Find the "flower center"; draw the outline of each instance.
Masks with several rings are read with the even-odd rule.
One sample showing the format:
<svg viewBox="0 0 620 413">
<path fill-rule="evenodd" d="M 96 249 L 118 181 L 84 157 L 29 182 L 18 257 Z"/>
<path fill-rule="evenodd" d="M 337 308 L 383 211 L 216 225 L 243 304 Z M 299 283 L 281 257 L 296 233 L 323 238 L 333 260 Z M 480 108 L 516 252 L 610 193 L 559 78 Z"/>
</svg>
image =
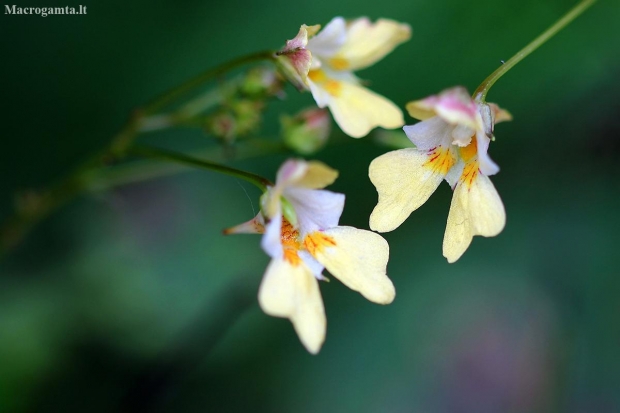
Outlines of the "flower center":
<svg viewBox="0 0 620 413">
<path fill-rule="evenodd" d="M 326 248 L 335 246 L 336 242 L 333 238 L 319 231 L 308 234 L 301 243 L 299 231 L 287 220 L 283 218 L 281 232 L 281 243 L 282 243 L 284 259 L 294 266 L 298 266 L 302 260 L 298 253 L 300 250 L 304 249 L 314 256 L 318 253 L 323 252 Z"/>
<path fill-rule="evenodd" d="M 293 227 L 287 219 L 283 219 L 282 223 L 281 234 L 281 241 L 283 248 L 284 259 L 290 263 L 291 265 L 296 266 L 300 264 L 301 260 L 297 252 L 301 249 L 302 246 L 298 239 L 299 238 L 299 234 L 298 230 Z"/>
<path fill-rule="evenodd" d="M 331 95 L 335 97 L 340 96 L 342 87 L 341 83 L 335 80 L 328 78 L 324 71 L 318 69 L 314 69 L 316 70 L 311 70 L 308 74 L 309 79 L 318 84 L 323 88 Z"/>
<path fill-rule="evenodd" d="M 461 158 L 466 162 L 470 161 L 473 157 L 477 155 L 477 140 L 475 135 L 473 135 L 470 144 L 464 147 L 460 147 L 459 149 Z"/>
</svg>

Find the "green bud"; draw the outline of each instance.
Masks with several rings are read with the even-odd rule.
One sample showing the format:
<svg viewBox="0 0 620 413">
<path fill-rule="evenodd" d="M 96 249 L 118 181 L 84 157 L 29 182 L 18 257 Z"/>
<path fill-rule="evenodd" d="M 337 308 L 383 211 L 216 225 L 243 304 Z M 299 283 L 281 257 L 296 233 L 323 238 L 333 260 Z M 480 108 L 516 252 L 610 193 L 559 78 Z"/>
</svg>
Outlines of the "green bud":
<svg viewBox="0 0 620 413">
<path fill-rule="evenodd" d="M 293 117 L 284 115 L 281 118 L 281 132 L 285 145 L 291 149 L 303 155 L 309 155 L 314 153 L 321 149 L 325 144 L 330 133 L 331 127 L 331 121 L 326 109 L 312 108 L 303 110 Z"/>
</svg>

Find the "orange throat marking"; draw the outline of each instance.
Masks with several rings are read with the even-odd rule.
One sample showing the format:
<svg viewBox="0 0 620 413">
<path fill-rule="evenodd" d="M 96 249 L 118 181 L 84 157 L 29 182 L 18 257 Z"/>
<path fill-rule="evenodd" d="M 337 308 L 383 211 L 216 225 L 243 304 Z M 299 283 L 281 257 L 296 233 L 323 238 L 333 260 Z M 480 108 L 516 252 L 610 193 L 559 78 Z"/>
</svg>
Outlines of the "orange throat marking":
<svg viewBox="0 0 620 413">
<path fill-rule="evenodd" d="M 293 266 L 297 266 L 301 263 L 301 259 L 297 252 L 301 249 L 301 245 L 298 240 L 299 236 L 299 232 L 284 218 L 282 222 L 281 235 L 281 241 L 283 249 L 284 260 L 288 262 Z"/>
<path fill-rule="evenodd" d="M 459 148 L 461 158 L 465 161 L 465 165 L 461 176 L 460 181 L 466 185 L 470 190 L 479 173 L 479 164 L 477 158 L 477 140 L 475 134 L 471 140 L 470 144 L 465 147 Z"/>
<path fill-rule="evenodd" d="M 281 240 L 283 250 L 284 260 L 295 266 L 301 264 L 302 260 L 298 252 L 304 249 L 308 251 L 313 256 L 324 251 L 326 248 L 335 246 L 336 242 L 333 238 L 319 231 L 308 234 L 301 243 L 299 231 L 292 226 L 286 219 L 282 219 Z"/>
<path fill-rule="evenodd" d="M 428 160 L 422 165 L 432 170 L 433 172 L 443 174 L 441 175 L 446 175 L 456 162 L 456 158 L 449 149 L 443 148 L 442 146 L 438 146 L 428 151 Z"/>
<path fill-rule="evenodd" d="M 308 74 L 309 79 L 323 88 L 331 95 L 335 97 L 340 96 L 342 90 L 342 86 L 340 82 L 336 80 L 328 78 L 324 71 L 320 69 L 314 69 L 316 70 L 311 70 Z"/>
<path fill-rule="evenodd" d="M 326 248 L 336 246 L 336 243 L 334 239 L 318 231 L 309 234 L 305 237 L 304 241 L 304 245 L 306 249 L 311 255 L 316 256 L 317 253 L 322 253 Z"/>
</svg>

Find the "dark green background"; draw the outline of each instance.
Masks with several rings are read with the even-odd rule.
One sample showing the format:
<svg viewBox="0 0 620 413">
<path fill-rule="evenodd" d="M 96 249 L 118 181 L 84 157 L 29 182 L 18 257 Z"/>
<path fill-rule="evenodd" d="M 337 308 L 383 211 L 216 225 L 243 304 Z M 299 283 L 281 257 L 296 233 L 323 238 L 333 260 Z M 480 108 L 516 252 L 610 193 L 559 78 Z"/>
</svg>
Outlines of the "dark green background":
<svg viewBox="0 0 620 413">
<path fill-rule="evenodd" d="M 389 273 L 397 288 L 396 302 L 384 308 L 370 303 L 335 281 L 321 285 L 328 318 L 327 340 L 318 357 L 306 354 L 288 321 L 265 316 L 255 303 L 255 293 L 268 260 L 260 249 L 258 236 L 221 237 L 220 229 L 251 218 L 258 205 L 258 192 L 247 184 L 208 172 L 196 171 L 80 198 L 40 225 L 20 247 L 0 265 L 0 411 L 116 412 L 122 405 L 135 411 L 372 412 L 620 412 L 620 267 L 617 256 L 620 245 L 620 100 L 620 2 L 603 0 L 500 80 L 488 97 L 513 113 L 515 121 L 499 125 L 490 152 L 503 171 L 492 179 L 505 203 L 508 219 L 504 232 L 494 239 L 476 239 L 458 263 L 448 266 L 440 250 L 451 194 L 446 184 L 397 231 L 385 235 L 391 246 Z M 80 161 L 104 147 L 134 108 L 205 69 L 253 51 L 277 48 L 296 34 L 300 24 L 325 24 L 335 15 L 392 18 L 412 24 L 413 38 L 378 64 L 360 73 L 376 90 L 403 107 L 405 103 L 458 84 L 473 90 L 487 75 L 574 5 L 573 0 L 439 1 L 243 2 L 111 0 L 88 3 L 86 16 L 0 16 L 1 83 L 0 219 L 9 215 L 15 190 L 42 187 L 71 171 Z M 387 150 L 365 140 L 341 139 L 315 156 L 342 172 L 332 189 L 348 195 L 341 223 L 365 228 L 377 194 L 367 178 L 368 162 Z M 184 129 L 148 136 L 141 140 L 181 150 L 214 144 L 200 130 Z M 264 126 L 265 136 L 274 136 L 277 114 L 313 104 L 312 97 L 288 88 L 289 100 L 272 104 Z M 234 165 L 272 178 L 286 155 L 275 155 Z M 54 2 L 27 2 L 18 6 L 65 6 Z M 249 296 L 249 309 L 236 317 Z"/>
</svg>

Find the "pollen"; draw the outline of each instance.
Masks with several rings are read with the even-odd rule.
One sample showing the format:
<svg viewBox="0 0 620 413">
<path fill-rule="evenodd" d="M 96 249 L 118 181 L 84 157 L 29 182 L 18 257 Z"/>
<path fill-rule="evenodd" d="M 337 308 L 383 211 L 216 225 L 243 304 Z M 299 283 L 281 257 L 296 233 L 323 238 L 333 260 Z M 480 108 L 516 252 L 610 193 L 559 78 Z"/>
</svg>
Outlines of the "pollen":
<svg viewBox="0 0 620 413">
<path fill-rule="evenodd" d="M 470 190 L 479 173 L 479 165 L 478 161 L 475 161 L 466 163 L 461 176 L 460 181 L 466 185 Z"/>
<path fill-rule="evenodd" d="M 345 70 L 349 68 L 350 66 L 348 61 L 344 58 L 337 57 L 332 59 L 331 59 L 329 63 L 334 69 L 339 70 Z"/>
<path fill-rule="evenodd" d="M 283 250 L 284 259 L 290 263 L 291 265 L 296 266 L 301 263 L 301 259 L 298 254 L 298 252 L 302 247 L 299 241 L 299 232 L 292 226 L 288 220 L 283 219 L 282 223 L 281 234 L 281 239 Z"/>
<path fill-rule="evenodd" d="M 309 234 L 305 237 L 304 241 L 304 245 L 310 254 L 314 256 L 319 253 L 323 252 L 325 248 L 333 247 L 337 245 L 334 239 L 326 235 L 321 232 L 317 231 Z"/>
<path fill-rule="evenodd" d="M 446 175 L 456 162 L 455 157 L 449 149 L 439 146 L 432 149 L 428 152 L 428 160 L 422 165 L 428 168 L 437 173 L 444 175 Z"/>
</svg>

